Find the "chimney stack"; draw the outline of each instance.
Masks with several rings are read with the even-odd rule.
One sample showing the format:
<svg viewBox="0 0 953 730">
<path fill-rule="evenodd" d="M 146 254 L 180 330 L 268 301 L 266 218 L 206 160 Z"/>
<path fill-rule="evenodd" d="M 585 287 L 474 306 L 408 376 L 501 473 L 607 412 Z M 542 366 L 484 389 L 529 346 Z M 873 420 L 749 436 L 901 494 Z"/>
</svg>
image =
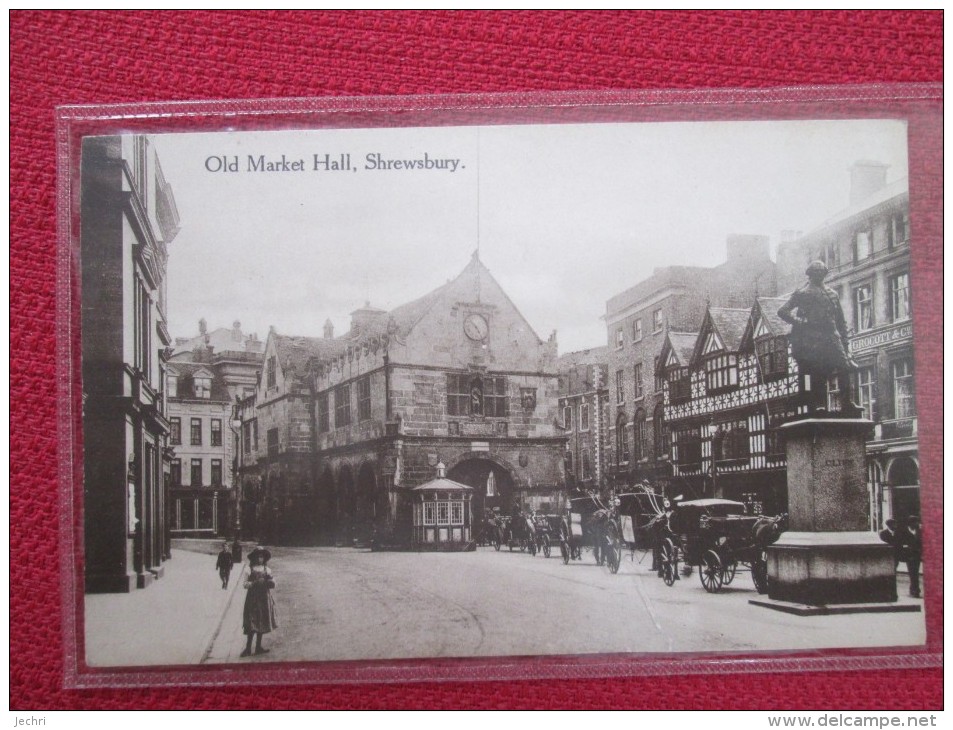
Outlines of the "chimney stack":
<svg viewBox="0 0 953 730">
<path fill-rule="evenodd" d="M 204 317 L 199 320 L 199 334 L 204 336 L 207 332 L 207 323 Z"/>
<path fill-rule="evenodd" d="M 333 339 L 334 335 L 334 327 L 332 321 L 328 318 L 324 324 L 323 329 L 323 333 L 324 339 Z"/>
</svg>

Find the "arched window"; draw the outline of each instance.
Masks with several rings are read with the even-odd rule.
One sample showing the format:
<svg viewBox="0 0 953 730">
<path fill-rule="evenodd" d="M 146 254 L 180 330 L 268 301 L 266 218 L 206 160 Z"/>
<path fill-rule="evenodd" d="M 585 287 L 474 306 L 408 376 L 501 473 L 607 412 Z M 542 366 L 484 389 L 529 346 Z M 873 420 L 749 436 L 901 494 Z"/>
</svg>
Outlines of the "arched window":
<svg viewBox="0 0 953 730">
<path fill-rule="evenodd" d="M 626 463 L 630 460 L 629 445 L 626 432 L 626 419 L 624 414 L 619 414 L 616 425 L 616 448 L 617 458 L 619 463 Z"/>
<path fill-rule="evenodd" d="M 637 461 L 643 459 L 646 455 L 647 451 L 645 422 L 646 418 L 645 410 L 640 408 L 636 412 L 634 422 L 634 441 L 633 458 Z"/>
</svg>

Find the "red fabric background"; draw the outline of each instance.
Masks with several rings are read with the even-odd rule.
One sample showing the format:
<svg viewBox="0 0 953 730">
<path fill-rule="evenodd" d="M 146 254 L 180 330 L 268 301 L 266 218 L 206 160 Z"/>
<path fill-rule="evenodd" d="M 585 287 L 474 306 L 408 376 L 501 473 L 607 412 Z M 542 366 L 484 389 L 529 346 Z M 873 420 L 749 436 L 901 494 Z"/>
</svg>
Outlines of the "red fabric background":
<svg viewBox="0 0 953 730">
<path fill-rule="evenodd" d="M 583 680 L 276 688 L 249 694 L 246 688 L 63 690 L 56 470 L 54 335 L 55 307 L 55 172 L 53 107 L 62 104 L 229 98 L 496 91 L 786 86 L 812 84 L 942 80 L 942 12 L 592 12 L 193 13 L 11 12 L 11 541 L 16 558 L 11 569 L 11 707 L 23 709 L 84 708 L 551 708 L 818 708 L 922 709 L 942 707 L 941 670 L 895 670 Z"/>
</svg>

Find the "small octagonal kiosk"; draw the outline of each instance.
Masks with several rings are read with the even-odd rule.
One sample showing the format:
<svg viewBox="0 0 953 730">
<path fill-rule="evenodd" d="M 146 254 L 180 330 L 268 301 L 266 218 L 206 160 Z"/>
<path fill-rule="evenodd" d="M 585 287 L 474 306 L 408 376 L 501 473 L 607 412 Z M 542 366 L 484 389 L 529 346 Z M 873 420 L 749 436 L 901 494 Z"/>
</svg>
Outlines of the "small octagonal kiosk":
<svg viewBox="0 0 953 730">
<path fill-rule="evenodd" d="M 472 536 L 472 506 L 473 488 L 464 484 L 446 478 L 446 466 L 440 462 L 437 466 L 437 478 L 411 489 L 413 508 L 413 548 L 419 550 L 465 551 L 476 549 Z"/>
</svg>

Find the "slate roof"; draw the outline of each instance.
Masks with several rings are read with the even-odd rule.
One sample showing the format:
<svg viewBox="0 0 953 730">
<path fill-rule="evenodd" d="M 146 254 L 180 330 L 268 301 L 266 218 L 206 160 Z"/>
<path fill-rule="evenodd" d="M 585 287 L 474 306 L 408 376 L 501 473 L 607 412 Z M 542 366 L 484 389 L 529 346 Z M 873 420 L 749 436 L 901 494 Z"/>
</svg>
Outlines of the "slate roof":
<svg viewBox="0 0 953 730">
<path fill-rule="evenodd" d="M 601 346 L 582 350 L 565 353 L 558 358 L 557 363 L 557 367 L 560 372 L 581 365 L 599 365 L 608 363 L 608 352 L 609 348 L 606 346 Z"/>
<path fill-rule="evenodd" d="M 669 331 L 668 336 L 669 340 L 674 351 L 682 366 L 687 366 L 691 360 L 698 337 L 699 333 L 688 333 Z"/>
<path fill-rule="evenodd" d="M 773 335 L 787 335 L 790 328 L 790 325 L 779 317 L 777 313 L 783 304 L 788 300 L 783 297 L 760 297 L 757 300 L 761 311 Z"/>
<path fill-rule="evenodd" d="M 188 400 L 229 402 L 230 398 L 226 384 L 216 368 L 207 363 L 200 363 L 177 360 L 170 360 L 167 364 L 167 375 L 175 375 L 178 379 L 176 396 L 173 400 Z M 194 374 L 200 370 L 204 370 L 212 374 L 209 399 L 194 397 Z"/>
<path fill-rule="evenodd" d="M 343 337 L 331 339 L 312 337 L 281 335 L 274 333 L 273 337 L 277 358 L 286 377 L 293 375 L 304 375 L 310 359 L 326 360 L 341 354 L 345 349 L 347 340 Z"/>
<path fill-rule="evenodd" d="M 715 328 L 728 352 L 733 352 L 738 350 L 750 317 L 750 309 L 719 308 L 711 307 L 709 311 Z"/>
</svg>

